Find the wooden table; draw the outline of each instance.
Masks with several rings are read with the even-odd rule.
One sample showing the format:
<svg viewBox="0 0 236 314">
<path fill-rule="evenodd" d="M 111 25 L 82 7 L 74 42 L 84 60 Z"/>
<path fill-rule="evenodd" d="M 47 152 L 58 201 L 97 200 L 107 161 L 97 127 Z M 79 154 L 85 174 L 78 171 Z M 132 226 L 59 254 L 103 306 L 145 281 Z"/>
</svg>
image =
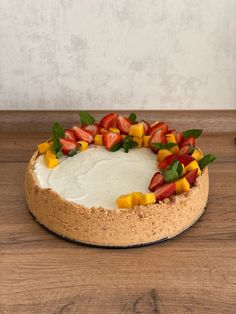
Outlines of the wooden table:
<svg viewBox="0 0 236 314">
<path fill-rule="evenodd" d="M 235 241 L 236 221 L 236 149 L 235 141 L 236 131 L 236 111 L 184 111 L 138 112 L 138 116 L 149 120 L 153 118 L 169 122 L 171 127 L 182 129 L 195 128 L 202 128 L 206 131 L 198 141 L 204 152 L 214 153 L 218 158 L 210 168 L 210 192 L 208 205 L 205 213 L 194 226 L 176 238 L 159 244 L 141 248 L 112 250 L 86 247 L 63 240 L 38 225 L 28 211 L 25 200 L 23 183 L 26 164 L 38 143 L 49 137 L 51 126 L 54 121 L 60 121 L 65 127 L 77 122 L 79 118 L 75 112 L 0 112 L 0 217 L 1 257 L 0 266 L 1 288 L 1 313 L 31 313 L 35 314 L 50 313 L 168 313 L 236 313 L 236 245 Z M 95 115 L 98 119 L 105 113 L 96 111 Z"/>
</svg>

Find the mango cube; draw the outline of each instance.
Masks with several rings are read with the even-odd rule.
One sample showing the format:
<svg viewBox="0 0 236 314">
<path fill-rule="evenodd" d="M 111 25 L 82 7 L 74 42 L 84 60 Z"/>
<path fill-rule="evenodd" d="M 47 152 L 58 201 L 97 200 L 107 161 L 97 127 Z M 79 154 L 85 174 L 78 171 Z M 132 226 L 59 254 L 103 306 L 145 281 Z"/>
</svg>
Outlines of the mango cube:
<svg viewBox="0 0 236 314">
<path fill-rule="evenodd" d="M 144 136 L 143 139 L 143 146 L 146 147 L 150 147 L 149 142 L 149 141 L 151 137 L 152 136 Z"/>
<path fill-rule="evenodd" d="M 56 167 L 59 163 L 58 158 L 57 160 L 56 154 L 54 154 L 51 150 L 47 150 L 45 157 L 45 161 L 48 168 L 52 168 Z"/>
<path fill-rule="evenodd" d="M 88 146 L 88 143 L 84 141 L 79 141 L 77 142 L 78 146 L 80 152 L 81 150 L 81 152 L 87 150 Z"/>
<path fill-rule="evenodd" d="M 140 205 L 142 195 L 144 194 L 140 192 L 133 192 L 132 194 L 133 206 L 138 205 Z"/>
<path fill-rule="evenodd" d="M 186 174 L 187 171 L 184 165 L 182 164 L 181 163 L 182 167 L 182 171 L 181 175 L 182 177 L 185 173 Z"/>
<path fill-rule="evenodd" d="M 204 156 L 198 149 L 194 149 L 194 151 L 191 156 L 198 161 L 202 159 Z"/>
<path fill-rule="evenodd" d="M 189 191 L 190 187 L 190 185 L 188 181 L 185 177 L 181 178 L 179 180 L 175 181 L 176 191 L 177 195 L 178 194 Z"/>
<path fill-rule="evenodd" d="M 133 199 L 132 194 L 128 194 L 126 195 L 122 195 L 117 198 L 116 203 L 117 201 L 118 208 L 132 208 L 133 206 Z"/>
<path fill-rule="evenodd" d="M 141 205 L 146 205 L 156 203 L 156 198 L 154 193 L 147 193 L 145 195 L 144 193 L 141 197 L 140 202 Z"/>
<path fill-rule="evenodd" d="M 96 134 L 94 138 L 94 144 L 97 145 L 103 145 L 103 135 L 101 134 Z"/>
<path fill-rule="evenodd" d="M 171 153 L 170 151 L 166 149 L 162 149 L 158 151 L 157 157 L 157 161 L 160 162 L 164 160 L 167 156 L 172 155 L 172 151 Z"/>
<path fill-rule="evenodd" d="M 201 175 L 201 170 L 199 166 L 197 161 L 195 160 L 191 162 L 186 166 L 186 171 L 192 171 L 190 170 L 198 169 L 198 175 Z"/>
<path fill-rule="evenodd" d="M 129 135 L 136 137 L 140 137 L 139 138 L 143 137 L 144 133 L 144 127 L 142 123 L 139 123 L 131 125 L 129 132 Z"/>
<path fill-rule="evenodd" d="M 107 131 L 109 130 L 104 129 L 106 128 L 101 128 L 100 131 L 101 134 L 103 135 L 109 132 Z"/>
<path fill-rule="evenodd" d="M 178 154 L 179 152 L 179 147 L 180 146 L 177 145 L 173 146 L 173 147 L 169 149 L 173 154 Z"/>
<path fill-rule="evenodd" d="M 121 134 L 122 141 L 123 140 L 125 139 L 127 135 L 123 134 Z"/>
<path fill-rule="evenodd" d="M 166 134 L 167 143 L 176 143 L 176 140 L 174 134 Z"/>
<path fill-rule="evenodd" d="M 133 141 L 137 143 L 138 145 L 135 147 L 140 148 L 141 148 L 143 143 L 143 138 L 135 137 L 133 137 Z"/>
<path fill-rule="evenodd" d="M 120 130 L 117 128 L 109 128 L 109 132 L 116 133 L 116 134 L 120 134 Z"/>
<path fill-rule="evenodd" d="M 46 142 L 42 143 L 38 145 L 38 150 L 39 154 L 45 154 L 50 147 L 50 143 Z"/>
</svg>

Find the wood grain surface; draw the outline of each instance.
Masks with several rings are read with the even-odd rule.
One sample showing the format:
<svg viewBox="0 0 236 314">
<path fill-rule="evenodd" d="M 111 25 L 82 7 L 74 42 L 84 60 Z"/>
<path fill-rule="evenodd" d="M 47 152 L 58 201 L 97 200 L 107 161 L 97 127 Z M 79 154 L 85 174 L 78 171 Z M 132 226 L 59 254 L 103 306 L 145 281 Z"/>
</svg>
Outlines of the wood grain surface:
<svg viewBox="0 0 236 314">
<path fill-rule="evenodd" d="M 103 249 L 86 247 L 63 240 L 38 225 L 28 211 L 25 200 L 23 183 L 26 164 L 38 143 L 49 137 L 51 125 L 55 121 L 60 121 L 67 127 L 79 120 L 76 112 L 15 112 L 1 111 L 0 116 L 0 238 L 0 275 L 1 279 L 0 296 L 0 313 L 52 314 L 79 313 L 194 313 L 236 313 L 236 155 L 236 111 L 182 111 L 138 112 L 139 117 L 143 117 L 148 120 L 165 120 L 178 129 L 202 127 L 205 131 L 198 143 L 205 152 L 211 152 L 217 156 L 217 160 L 210 168 L 210 190 L 209 201 L 205 213 L 195 225 L 176 238 L 156 245 L 133 249 Z M 95 117 L 101 117 L 105 112 L 94 112 Z"/>
</svg>

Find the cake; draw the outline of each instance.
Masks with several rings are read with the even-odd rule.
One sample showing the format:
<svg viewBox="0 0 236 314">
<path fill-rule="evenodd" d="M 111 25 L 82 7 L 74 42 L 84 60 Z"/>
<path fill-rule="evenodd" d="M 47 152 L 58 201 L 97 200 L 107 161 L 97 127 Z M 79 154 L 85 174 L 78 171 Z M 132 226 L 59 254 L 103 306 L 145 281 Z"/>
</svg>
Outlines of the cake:
<svg viewBox="0 0 236 314">
<path fill-rule="evenodd" d="M 132 112 L 128 118 L 114 113 L 106 114 L 99 123 L 87 112 L 80 112 L 80 124 L 66 130 L 57 122 L 53 125 L 51 138 L 40 144 L 30 160 L 26 171 L 25 184 L 26 199 L 30 211 L 38 222 L 53 232 L 67 239 L 88 245 L 110 247 L 122 247 L 139 246 L 157 242 L 172 238 L 184 231 L 197 221 L 204 211 L 207 202 L 209 189 L 208 164 L 216 158 L 212 154 L 204 155 L 196 144 L 196 140 L 203 131 L 199 129 L 193 129 L 182 132 L 172 129 L 164 122 L 156 122 L 151 125 L 145 121 L 137 121 L 136 115 Z"/>
</svg>

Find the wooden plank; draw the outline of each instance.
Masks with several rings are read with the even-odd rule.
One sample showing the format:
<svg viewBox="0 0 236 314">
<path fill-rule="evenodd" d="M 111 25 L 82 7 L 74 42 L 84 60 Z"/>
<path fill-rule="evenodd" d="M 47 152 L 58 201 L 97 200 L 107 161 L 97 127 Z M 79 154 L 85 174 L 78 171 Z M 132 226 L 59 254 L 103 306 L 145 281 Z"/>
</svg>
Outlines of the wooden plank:
<svg viewBox="0 0 236 314">
<path fill-rule="evenodd" d="M 148 121 L 165 121 L 169 123 L 171 127 L 181 130 L 185 130 L 191 128 L 203 128 L 207 132 L 236 132 L 236 110 L 200 111 L 182 111 L 180 110 L 176 111 L 164 110 L 162 111 L 135 111 L 139 119 L 144 119 Z M 71 127 L 71 125 L 76 125 L 79 121 L 78 113 L 79 109 L 78 107 L 78 111 L 0 111 L 0 132 L 6 131 L 7 132 L 38 132 L 51 130 L 52 123 L 58 121 L 63 124 L 64 127 Z M 93 116 L 99 121 L 107 112 L 105 111 L 90 111 Z M 130 112 L 120 110 L 123 115 L 128 115 Z"/>
<path fill-rule="evenodd" d="M 45 113 L 24 113 L 25 117 L 20 113 L 0 112 L 1 133 L 0 146 L 0 251 L 0 275 L 1 279 L 0 298 L 0 313 L 77 313 L 221 313 L 235 313 L 236 277 L 236 249 L 235 245 L 236 233 L 236 202 L 235 193 L 236 171 L 236 159 L 234 139 L 235 133 L 235 114 L 212 112 L 210 119 L 205 112 L 188 112 L 191 121 L 202 118 L 201 122 L 212 132 L 206 132 L 199 141 L 199 145 L 203 150 L 217 155 L 217 162 L 210 167 L 210 194 L 206 212 L 194 226 L 176 238 L 158 245 L 135 249 L 123 250 L 110 250 L 86 247 L 62 240 L 38 225 L 28 211 L 25 200 L 23 183 L 26 164 L 38 142 L 49 136 L 49 127 L 56 117 L 63 117 L 64 113 L 49 113 L 44 119 Z M 179 125 L 184 125 L 187 114 L 169 112 L 174 125 L 179 119 Z M 63 121 L 68 124 L 74 113 L 66 113 Z M 24 120 L 29 129 L 24 129 Z M 31 127 L 28 119 L 33 119 Z M 148 113 L 141 113 L 144 117 Z"/>
</svg>

